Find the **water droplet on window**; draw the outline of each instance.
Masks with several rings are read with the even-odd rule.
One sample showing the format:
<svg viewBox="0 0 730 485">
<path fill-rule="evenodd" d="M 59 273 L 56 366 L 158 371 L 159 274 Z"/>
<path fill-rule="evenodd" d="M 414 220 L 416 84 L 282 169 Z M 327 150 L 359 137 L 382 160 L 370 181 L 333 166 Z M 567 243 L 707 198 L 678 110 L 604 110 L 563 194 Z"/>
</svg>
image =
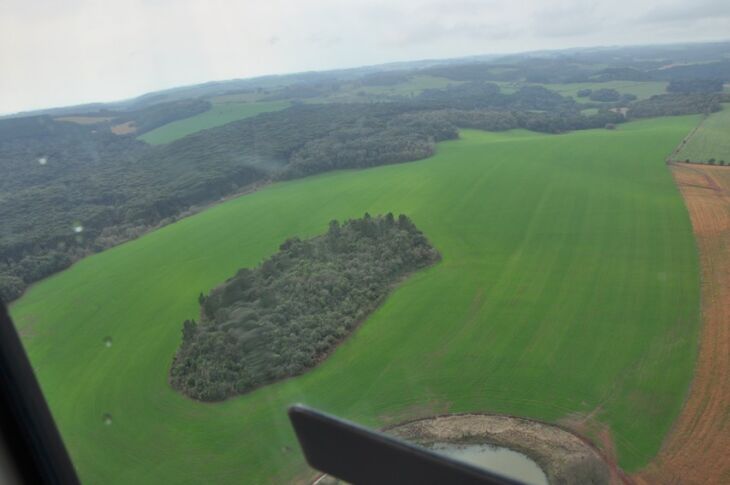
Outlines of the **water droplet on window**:
<svg viewBox="0 0 730 485">
<path fill-rule="evenodd" d="M 108 348 L 112 346 L 112 338 L 109 336 L 108 336 L 103 339 L 104 346 Z"/>
<path fill-rule="evenodd" d="M 107 413 L 104 413 L 102 417 L 102 422 L 106 425 L 108 426 L 112 424 L 112 418 L 111 414 Z"/>
</svg>

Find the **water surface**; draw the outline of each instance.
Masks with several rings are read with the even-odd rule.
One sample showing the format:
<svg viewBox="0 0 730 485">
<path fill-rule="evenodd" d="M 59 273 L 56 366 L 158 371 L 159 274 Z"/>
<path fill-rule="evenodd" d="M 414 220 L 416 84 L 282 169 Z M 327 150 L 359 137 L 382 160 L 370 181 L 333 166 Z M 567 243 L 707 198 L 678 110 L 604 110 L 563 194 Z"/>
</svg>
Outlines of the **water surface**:
<svg viewBox="0 0 730 485">
<path fill-rule="evenodd" d="M 507 448 L 484 444 L 469 444 L 435 443 L 428 448 L 448 456 L 495 472 L 510 478 L 513 478 L 531 485 L 548 485 L 547 477 L 540 467 L 530 458 L 523 454 Z"/>
</svg>

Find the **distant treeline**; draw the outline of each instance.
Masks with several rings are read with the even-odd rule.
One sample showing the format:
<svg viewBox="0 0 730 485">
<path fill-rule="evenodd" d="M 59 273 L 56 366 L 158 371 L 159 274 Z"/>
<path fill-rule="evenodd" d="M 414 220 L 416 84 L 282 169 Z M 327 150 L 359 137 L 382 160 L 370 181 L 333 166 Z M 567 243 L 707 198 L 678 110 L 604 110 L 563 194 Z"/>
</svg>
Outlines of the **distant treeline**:
<svg viewBox="0 0 730 485">
<path fill-rule="evenodd" d="M 724 82 L 720 80 L 689 79 L 691 80 L 674 80 L 669 83 L 667 87 L 667 92 L 672 93 L 681 93 L 685 94 L 696 93 L 718 93 L 723 91 L 724 87 Z"/>
<path fill-rule="evenodd" d="M 621 114 L 604 109 L 593 115 L 587 116 L 577 112 L 554 113 L 545 112 L 442 109 L 440 110 L 420 111 L 401 116 L 403 120 L 413 123 L 418 122 L 431 124 L 436 126 L 441 125 L 477 129 L 488 131 L 502 131 L 519 128 L 546 133 L 562 133 L 567 131 L 599 128 L 603 128 L 610 124 L 621 123 L 625 121 L 625 117 Z"/>
<path fill-rule="evenodd" d="M 586 116 L 579 111 L 586 106 L 541 87 L 524 87 L 511 94 L 503 93 L 495 83 L 468 82 L 440 90 L 428 90 L 413 98 L 389 103 L 299 104 L 282 111 L 268 113 L 193 134 L 166 145 L 152 147 L 136 140 L 135 135 L 117 136 L 97 126 L 55 121 L 48 116 L 0 120 L 0 215 L 0 299 L 13 300 L 29 284 L 66 267 L 84 255 L 113 246 L 158 225 L 173 221 L 192 207 L 209 203 L 271 179 L 290 179 L 335 169 L 358 168 L 423 159 L 434 153 L 436 142 L 458 138 L 458 128 L 475 128 L 494 131 L 521 128 L 548 133 L 612 126 L 625 120 L 624 115 L 601 108 L 597 114 Z M 630 104 L 629 116 L 640 117 L 716 110 L 716 95 L 674 94 Z M 194 100 L 161 104 L 126 114 L 145 130 L 175 116 L 205 110 L 206 103 Z"/>
<path fill-rule="evenodd" d="M 575 101 L 543 87 L 539 86 L 523 86 L 513 93 L 504 93 L 497 84 L 486 82 L 469 82 L 449 86 L 443 89 L 429 89 L 422 92 L 413 102 L 419 107 L 434 109 L 438 108 L 445 109 L 453 108 L 458 109 L 492 109 L 521 111 L 526 110 L 530 111 L 537 110 L 543 111 L 564 112 L 578 109 Z"/>
<path fill-rule="evenodd" d="M 586 97 L 593 101 L 604 103 L 604 102 L 608 102 L 625 104 L 633 101 L 638 98 L 632 94 L 622 94 L 615 89 L 607 88 L 602 88 L 600 89 L 582 89 L 577 92 L 577 97 Z"/>
<path fill-rule="evenodd" d="M 317 364 L 383 301 L 394 285 L 408 274 L 435 263 L 441 257 L 407 216 L 401 214 L 397 219 L 390 214 L 373 218 L 367 214 L 361 219 L 349 220 L 343 224 L 332 221 L 326 234 L 307 240 L 293 238 L 284 242 L 277 253 L 257 267 L 242 269 L 207 296 L 200 294 L 201 313 L 200 322 L 185 320 L 182 330 L 182 342 L 170 370 L 172 386 L 192 398 L 207 401 L 221 400 L 288 377 L 299 375 Z"/>
<path fill-rule="evenodd" d="M 675 81 L 708 80 L 730 81 L 730 60 L 672 65 L 657 65 L 651 62 L 634 62 L 635 66 L 612 66 L 598 69 L 594 65 L 583 63 L 567 58 L 559 59 L 528 59 L 510 63 L 476 62 L 442 65 L 420 70 L 419 73 L 436 76 L 458 81 L 482 82 L 486 81 L 542 83 L 574 83 L 620 81 Z M 601 62 L 616 62 L 607 58 Z"/>
<path fill-rule="evenodd" d="M 707 114 L 721 110 L 722 95 L 702 94 L 666 94 L 664 95 L 655 95 L 648 99 L 634 102 L 630 107 L 629 113 L 631 117 L 638 118 L 642 118 L 662 116 L 670 116 L 701 113 Z"/>
<path fill-rule="evenodd" d="M 212 106 L 209 101 L 201 99 L 183 99 L 168 102 L 164 102 L 140 108 L 125 110 L 118 110 L 102 109 L 94 111 L 74 113 L 70 118 L 77 117 L 100 118 L 98 119 L 108 118 L 108 120 L 93 124 L 92 131 L 108 131 L 111 126 L 122 124 L 129 122 L 134 129 L 133 134 L 137 136 L 174 121 L 196 115 L 209 110 Z M 0 132 L 3 124 L 17 133 L 23 130 L 22 124 L 13 122 L 20 122 L 21 118 L 11 120 L 0 120 Z M 27 119 L 39 118 L 52 119 L 47 115 L 38 117 L 22 118 Z M 65 123 L 74 124 L 70 120 Z"/>
<path fill-rule="evenodd" d="M 139 135 L 147 132 L 171 122 L 199 114 L 209 110 L 212 106 L 210 102 L 202 99 L 184 99 L 184 100 L 162 103 L 128 112 L 116 113 L 111 113 L 116 116 L 113 121 L 116 124 L 132 121 L 136 129 L 135 134 Z M 99 114 L 104 115 L 104 111 Z"/>
<path fill-rule="evenodd" d="M 485 81 L 508 82 L 547 83 L 586 82 L 595 71 L 588 66 L 581 65 L 562 59 L 524 59 L 510 62 L 506 59 L 504 63 L 486 62 L 467 62 L 436 66 L 420 70 L 419 73 L 460 81 L 481 82 Z"/>
</svg>

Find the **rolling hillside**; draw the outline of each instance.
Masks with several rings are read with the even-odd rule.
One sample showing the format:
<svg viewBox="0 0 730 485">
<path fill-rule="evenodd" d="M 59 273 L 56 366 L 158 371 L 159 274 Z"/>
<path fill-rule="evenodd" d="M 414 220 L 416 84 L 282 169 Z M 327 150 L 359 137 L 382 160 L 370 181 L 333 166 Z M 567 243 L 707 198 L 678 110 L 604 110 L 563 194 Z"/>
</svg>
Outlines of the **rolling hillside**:
<svg viewBox="0 0 730 485">
<path fill-rule="evenodd" d="M 33 287 L 11 309 L 56 418 L 85 483 L 201 483 L 277 483 L 309 475 L 284 412 L 288 403 L 303 402 L 372 426 L 441 412 L 490 411 L 522 415 L 552 421 L 588 414 L 610 427 L 621 467 L 634 471 L 652 459 L 681 408 L 693 371 L 699 320 L 698 258 L 687 212 L 663 159 L 699 119 L 693 116 L 632 122 L 611 130 L 590 130 L 555 136 L 516 130 L 499 134 L 464 131 L 461 140 L 441 143 L 436 156 L 423 161 L 356 171 L 340 171 L 279 184 L 231 201 L 84 260 Z M 444 257 L 441 262 L 406 281 L 366 323 L 322 365 L 307 374 L 219 404 L 196 403 L 173 391 L 167 383 L 170 361 L 180 342 L 181 321 L 197 316 L 197 295 L 221 283 L 239 267 L 256 265 L 288 237 L 320 234 L 330 221 L 365 213 L 407 213 Z"/>
<path fill-rule="evenodd" d="M 208 111 L 183 119 L 166 124 L 146 133 L 138 138 L 152 145 L 165 144 L 202 130 L 212 128 L 267 112 L 286 108 L 290 104 L 282 101 L 267 102 L 231 103 L 215 103 Z"/>
</svg>

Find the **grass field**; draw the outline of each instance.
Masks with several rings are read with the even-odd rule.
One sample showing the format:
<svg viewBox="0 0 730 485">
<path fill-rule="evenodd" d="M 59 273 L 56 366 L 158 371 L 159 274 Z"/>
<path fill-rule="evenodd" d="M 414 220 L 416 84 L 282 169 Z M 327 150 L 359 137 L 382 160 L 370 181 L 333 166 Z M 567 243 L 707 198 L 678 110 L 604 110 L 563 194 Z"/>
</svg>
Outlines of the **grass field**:
<svg viewBox="0 0 730 485">
<path fill-rule="evenodd" d="M 642 82 L 634 81 L 609 81 L 607 82 L 583 83 L 553 84 L 543 84 L 547 88 L 553 90 L 565 96 L 572 96 L 579 102 L 594 102 L 587 98 L 581 98 L 577 97 L 578 90 L 589 89 L 595 90 L 602 89 L 614 89 L 623 94 L 632 94 L 636 95 L 638 99 L 647 99 L 654 95 L 662 94 L 666 93 L 667 82 L 651 81 Z"/>
<path fill-rule="evenodd" d="M 229 123 L 238 120 L 254 116 L 261 113 L 279 110 L 287 107 L 289 103 L 285 101 L 273 101 L 269 102 L 235 103 L 225 103 L 213 104 L 211 109 L 203 113 L 169 123 L 141 135 L 139 139 L 153 145 L 165 144 L 195 132 Z"/>
<path fill-rule="evenodd" d="M 713 157 L 717 163 L 722 159 L 726 164 L 730 165 L 730 103 L 725 103 L 722 110 L 707 117 L 674 156 L 674 160 L 689 160 L 693 162 L 705 163 Z"/>
<path fill-rule="evenodd" d="M 552 420 L 592 412 L 612 429 L 620 464 L 630 471 L 641 467 L 655 454 L 682 405 L 692 375 L 698 330 L 699 282 L 695 245 L 687 212 L 663 159 L 699 119 L 692 116 L 627 123 L 615 129 L 552 135 L 518 131 L 499 134 L 465 131 L 461 140 L 440 144 L 437 155 L 427 160 L 360 171 L 337 172 L 279 184 L 223 204 L 85 260 L 35 286 L 11 308 L 49 402 L 85 483 L 282 483 L 308 474 L 284 410 L 289 403 L 304 402 L 372 426 L 440 412 L 493 411 Z M 256 265 L 290 235 L 310 236 L 325 231 L 329 220 L 358 216 L 367 211 L 372 213 L 407 212 L 444 256 L 441 263 L 411 277 L 322 365 L 307 374 L 222 403 L 204 404 L 188 400 L 167 386 L 167 371 L 180 339 L 181 322 L 198 314 L 197 295 L 220 283 L 242 266 Z M 112 424 L 104 424 L 104 413 L 112 415 Z"/>
</svg>

